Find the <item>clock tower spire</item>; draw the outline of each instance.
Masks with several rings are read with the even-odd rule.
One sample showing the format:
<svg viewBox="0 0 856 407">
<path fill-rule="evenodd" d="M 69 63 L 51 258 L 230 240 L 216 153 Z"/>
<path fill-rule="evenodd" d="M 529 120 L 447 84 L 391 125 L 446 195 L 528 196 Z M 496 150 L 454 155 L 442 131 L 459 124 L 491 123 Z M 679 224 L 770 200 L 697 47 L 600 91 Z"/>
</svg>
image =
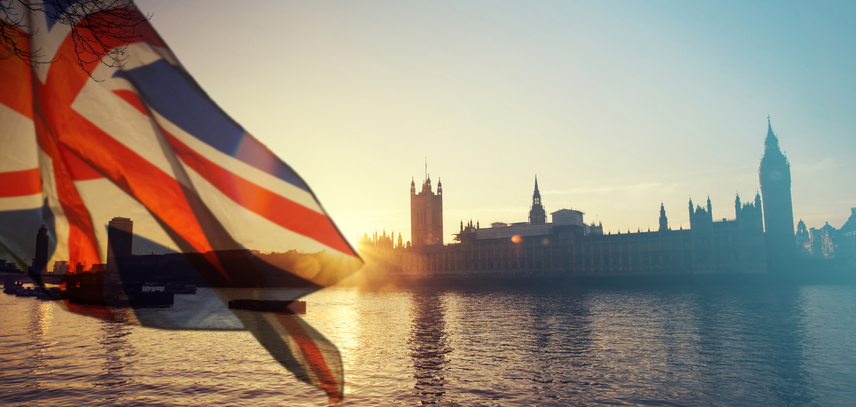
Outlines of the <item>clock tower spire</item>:
<svg viewBox="0 0 856 407">
<path fill-rule="evenodd" d="M 534 225 L 535 224 L 544 224 L 546 221 L 546 212 L 541 203 L 541 196 L 538 188 L 537 177 L 536 175 L 535 180 L 535 186 L 533 196 L 533 203 L 529 215 L 529 223 Z"/>
<path fill-rule="evenodd" d="M 766 246 L 769 270 L 773 272 L 781 272 L 791 264 L 796 252 L 796 244 L 794 230 L 793 209 L 791 193 L 791 180 L 789 163 L 785 155 L 780 151 L 778 139 L 772 129 L 768 115 L 768 130 L 765 142 L 765 151 L 761 161 L 759 170 L 760 186 L 762 198 Z"/>
</svg>

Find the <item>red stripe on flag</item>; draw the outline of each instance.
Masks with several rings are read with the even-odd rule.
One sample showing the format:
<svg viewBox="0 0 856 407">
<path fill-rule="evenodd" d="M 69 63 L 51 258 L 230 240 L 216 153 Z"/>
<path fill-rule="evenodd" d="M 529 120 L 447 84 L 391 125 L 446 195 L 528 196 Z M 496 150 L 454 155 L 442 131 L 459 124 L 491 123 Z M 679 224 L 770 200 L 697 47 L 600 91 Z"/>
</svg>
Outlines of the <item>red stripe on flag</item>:
<svg viewBox="0 0 856 407">
<path fill-rule="evenodd" d="M 63 164 L 55 136 L 40 116 L 35 122 L 38 141 L 43 152 L 52 159 L 53 175 L 57 196 L 69 226 L 69 233 L 67 239 L 69 251 L 69 263 L 82 262 L 91 264 L 100 263 L 100 257 L 96 239 L 93 230 L 91 217 L 81 198 L 67 169 Z"/>
<path fill-rule="evenodd" d="M 96 168 L 121 189 L 139 201 L 150 211 L 182 236 L 196 251 L 205 252 L 213 249 L 188 202 L 185 192 L 177 180 L 104 132 L 99 128 L 75 112 L 70 112 L 73 116 L 63 121 L 75 125 L 67 127 L 60 140 L 62 145 L 78 155 L 87 163 Z"/>
<path fill-rule="evenodd" d="M 289 315 L 276 313 L 274 314 L 286 330 L 293 341 L 297 344 L 317 383 L 314 383 L 327 393 L 331 404 L 339 403 L 342 399 L 343 395 L 341 390 L 342 386 L 336 379 L 330 370 L 324 357 L 313 338 L 308 334 L 296 319 L 300 317 Z"/>
<path fill-rule="evenodd" d="M 182 186 L 173 178 L 107 134 L 71 108 L 78 94 L 90 78 L 87 71 L 80 69 L 75 58 L 61 57 L 51 65 L 45 85 L 35 82 L 35 92 L 37 115 L 37 132 L 40 143 L 53 160 L 57 181 L 58 196 L 71 227 L 68 242 L 72 260 L 98 263 L 97 248 L 90 216 L 75 187 L 68 169 L 64 165 L 58 145 L 62 145 L 88 165 L 97 170 L 121 189 L 142 203 L 150 212 L 182 238 L 193 250 L 201 252 L 212 250 L 204 229 L 200 224 Z M 138 40 L 164 47 L 163 42 L 148 23 L 137 26 Z M 56 55 L 75 55 L 75 43 L 69 35 L 59 49 Z M 84 26 L 93 18 L 118 18 L 108 10 L 87 16 L 78 26 Z M 125 45 L 119 40 L 108 39 L 101 42 L 107 50 Z M 225 278 L 230 279 L 218 262 L 213 265 Z M 91 72 L 100 61 L 83 64 Z M 86 29 L 77 32 L 83 36 L 91 36 Z M 116 27 L 127 27 L 121 23 Z"/>
<path fill-rule="evenodd" d="M 0 198 L 26 196 L 36 194 L 42 192 L 42 186 L 40 174 L 38 167 L 34 169 L 0 173 Z"/>
<path fill-rule="evenodd" d="M 63 56 L 51 65 L 45 85 L 33 80 L 36 131 L 40 147 L 53 163 L 53 175 L 57 195 L 69 226 L 67 241 L 70 252 L 70 262 L 100 263 L 99 252 L 92 221 L 73 180 L 79 176 L 72 159 L 78 159 L 87 166 L 92 167 L 146 207 L 164 226 L 177 234 L 185 249 L 187 245 L 200 252 L 212 250 L 208 238 L 219 239 L 216 220 L 205 220 L 209 214 L 193 191 L 187 191 L 176 179 L 100 129 L 70 107 L 89 78 L 85 71 L 91 72 L 100 61 L 91 59 L 80 70 L 75 57 L 74 42 L 67 36 L 57 54 Z M 237 202 L 278 223 L 288 220 L 292 227 L 322 229 L 312 233 L 315 240 L 324 239 L 327 245 L 355 256 L 326 216 L 302 207 L 227 171 L 182 145 L 187 159 L 203 169 L 199 174 L 214 179 L 212 183 Z M 333 402 L 341 400 L 343 382 L 337 359 L 325 359 L 326 342 L 311 335 L 298 319 L 282 319 L 282 323 L 299 348 L 314 383 L 323 389 Z M 141 41 L 163 46 L 162 41 L 148 24 L 138 26 Z M 105 45 L 108 50 L 123 45 L 108 40 Z M 288 210 L 299 210 L 308 212 L 297 212 L 281 219 Z M 320 217 L 324 220 L 305 220 L 306 216 Z M 76 34 L 90 36 L 85 29 Z M 78 25 L 84 27 L 90 16 Z M 215 264 L 219 271 L 225 274 L 219 264 Z M 127 95 L 118 95 L 126 100 Z M 231 242 L 226 235 L 224 241 Z"/>
<path fill-rule="evenodd" d="M 106 133 L 71 108 L 79 92 L 90 78 L 87 73 L 78 66 L 74 58 L 62 57 L 51 65 L 45 86 L 37 86 L 37 92 L 39 113 L 43 116 L 51 129 L 62 129 L 62 133 L 43 137 L 52 137 L 89 166 L 96 169 L 120 188 L 143 204 L 156 216 L 184 239 L 195 251 L 206 252 L 212 248 L 190 205 L 182 187 L 176 180 Z M 149 24 L 141 24 L 137 28 L 140 40 L 157 45 L 164 45 Z M 74 43 L 70 37 L 66 37 L 57 54 L 62 55 L 74 55 Z M 125 45 L 121 41 L 112 41 L 107 48 Z M 95 61 L 84 68 L 92 69 L 99 61 Z M 67 192 L 78 198 L 77 190 Z M 48 129 L 39 129 L 39 133 L 49 133 Z M 50 156 L 59 162 L 59 154 Z M 89 35 L 85 30 L 78 34 Z"/>
<path fill-rule="evenodd" d="M 32 119 L 33 115 L 32 96 L 32 69 L 23 59 L 9 55 L 2 55 L 5 51 L 0 53 L 0 77 L 2 81 L 0 85 L 0 103 L 6 106 L 28 118 Z M 29 54 L 29 37 L 17 28 L 1 20 L 3 34 L 3 42 L 17 42 L 18 47 L 25 53 Z M 7 29 L 11 35 L 7 35 Z M 16 33 L 22 36 L 16 37 Z"/>
<path fill-rule="evenodd" d="M 62 145 L 60 145 L 59 148 L 60 153 L 71 176 L 74 181 L 81 181 L 104 178 L 103 176 Z"/>
<path fill-rule="evenodd" d="M 307 237 L 341 252 L 355 256 L 350 247 L 342 238 L 330 219 L 325 214 L 314 211 L 255 184 L 221 167 L 195 151 L 162 128 L 161 129 L 168 141 L 181 160 L 236 203 L 282 227 Z"/>
<path fill-rule="evenodd" d="M 145 106 L 136 93 L 132 91 L 128 90 L 114 90 L 113 93 L 117 95 L 139 111 L 145 116 L 148 116 L 149 114 Z"/>
<path fill-rule="evenodd" d="M 79 121 L 67 120 L 78 115 L 70 109 L 74 99 L 89 78 L 87 72 L 92 72 L 100 62 L 100 58 L 87 58 L 83 65 L 84 70 L 80 70 L 75 57 L 67 57 L 76 55 L 75 45 L 69 36 L 64 41 L 56 55 L 60 56 L 56 62 L 51 64 L 48 79 L 44 85 L 36 81 L 26 80 L 36 89 L 30 89 L 26 92 L 37 99 L 30 103 L 29 109 L 36 110 L 40 113 L 35 121 L 37 137 L 41 148 L 52 160 L 57 195 L 69 227 L 67 239 L 70 265 L 79 262 L 92 264 L 101 263 L 91 217 L 74 184 L 72 174 L 88 179 L 94 175 L 90 172 L 91 168 L 76 157 L 72 151 L 62 151 L 57 135 L 53 131 L 62 131 L 63 137 L 66 130 L 72 130 Z M 117 19 L 115 27 L 124 27 L 115 11 L 108 10 L 88 16 L 76 25 L 83 28 L 93 17 L 104 20 Z M 149 43 L 159 46 L 166 46 L 150 25 L 142 24 L 137 28 Z M 120 41 L 108 39 L 99 42 L 108 49 L 125 45 Z M 108 315 L 112 315 L 109 309 L 104 306 L 105 314 L 98 317 L 109 319 Z M 86 29 L 77 31 L 79 35 L 92 36 Z M 69 161 L 73 169 L 67 168 Z M 73 163 L 76 158 L 81 163 Z M 32 113 L 27 117 L 33 117 Z"/>
</svg>

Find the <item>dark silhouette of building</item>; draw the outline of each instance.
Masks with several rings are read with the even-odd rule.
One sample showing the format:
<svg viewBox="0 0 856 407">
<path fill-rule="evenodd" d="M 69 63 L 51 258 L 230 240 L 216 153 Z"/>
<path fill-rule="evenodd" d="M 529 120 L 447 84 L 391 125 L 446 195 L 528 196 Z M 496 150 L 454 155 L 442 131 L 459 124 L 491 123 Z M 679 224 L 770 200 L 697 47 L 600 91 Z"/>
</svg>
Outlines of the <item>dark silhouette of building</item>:
<svg viewBox="0 0 856 407">
<path fill-rule="evenodd" d="M 698 205 L 693 210 L 693 203 L 691 198 L 689 201 L 689 216 L 691 229 L 707 228 L 712 222 L 712 204 L 708 196 L 706 209 Z"/>
<path fill-rule="evenodd" d="M 400 232 L 396 244 L 394 232 L 392 232 L 388 237 L 384 230 L 380 236 L 376 231 L 371 238 L 366 233 L 358 242 L 360 247 L 367 247 L 385 249 L 404 248 Z"/>
<path fill-rule="evenodd" d="M 797 227 L 796 238 L 797 250 L 800 255 L 806 256 L 810 256 L 812 253 L 811 236 L 803 220 L 799 220 Z"/>
<path fill-rule="evenodd" d="M 737 274 L 792 271 L 807 264 L 805 257 L 831 261 L 825 264 L 845 269 L 856 263 L 856 208 L 852 209 L 850 218 L 839 230 L 828 224 L 818 229 L 809 228 L 801 221 L 795 235 L 789 162 L 781 150 L 768 118 L 768 131 L 759 170 L 760 190 L 751 202 L 742 203 L 739 194 L 734 199 L 734 218 L 715 218 L 709 196 L 703 207 L 688 201 L 689 229 L 670 230 L 664 204 L 660 206 L 658 231 L 604 234 L 601 224 L 584 224 L 582 211 L 562 209 L 552 213 L 552 222 L 548 222 L 536 178 L 532 205 L 528 214 L 529 222 L 507 223 L 494 221 L 489 228 L 480 228 L 478 222 L 463 222 L 452 244 L 442 246 L 440 238 L 432 244 L 419 243 L 411 247 L 384 250 L 389 244 L 364 245 L 383 260 L 383 269 L 392 273 L 421 274 L 533 273 L 600 276 L 690 274 Z M 420 196 L 431 197 L 430 180 L 425 181 L 421 195 L 415 194 L 415 183 L 411 183 L 412 221 L 415 241 L 425 242 L 425 228 L 419 229 L 426 217 L 427 205 L 416 205 Z M 430 221 L 442 224 L 442 211 L 431 213 Z"/>
<path fill-rule="evenodd" d="M 840 258 L 846 258 L 852 261 L 856 260 L 856 208 L 851 208 L 851 214 L 847 221 L 835 232 L 835 248 L 836 256 Z"/>
<path fill-rule="evenodd" d="M 432 190 L 430 178 L 426 170 L 426 178 L 419 193 L 416 192 L 415 181 L 411 181 L 411 235 L 412 245 L 417 247 L 422 246 L 443 245 L 443 228 L 442 183 L 438 180 L 436 195 Z"/>
<path fill-rule="evenodd" d="M 800 220 L 797 227 L 796 239 L 797 245 L 797 251 L 803 258 L 813 258 L 819 260 L 835 260 L 841 263 L 851 262 L 851 264 L 856 264 L 856 208 L 851 208 L 851 214 L 847 221 L 838 230 L 827 222 L 820 228 L 807 228 L 804 222 Z"/>
<path fill-rule="evenodd" d="M 7 262 L 8 261 L 4 259 L 0 259 L 0 271 L 19 271 L 16 264 Z"/>
<path fill-rule="evenodd" d="M 107 268 L 108 272 L 114 272 L 118 271 L 119 263 L 122 259 L 132 256 L 133 234 L 133 222 L 130 218 L 114 217 L 108 224 Z"/>
<path fill-rule="evenodd" d="M 480 228 L 471 222 L 463 226 L 456 236 L 457 243 L 443 246 L 417 247 L 407 250 L 388 253 L 399 261 L 391 261 L 392 272 L 441 274 L 518 273 L 557 274 L 584 276 L 595 276 L 758 273 L 766 271 L 763 225 L 759 195 L 754 202 L 736 207 L 735 219 L 712 220 L 712 207 L 708 201 L 707 208 L 696 207 L 691 213 L 692 228 L 685 230 L 669 230 L 666 224 L 664 206 L 660 208 L 661 230 L 650 232 L 604 234 L 601 226 L 585 225 L 582 211 L 563 209 L 552 213 L 553 222 L 508 224 L 496 221 L 490 228 Z"/>
<path fill-rule="evenodd" d="M 510 223 L 494 222 L 487 228 L 480 228 L 477 221 L 462 222 L 453 244 L 422 244 L 411 247 L 392 247 L 391 240 L 384 237 L 364 238 L 361 246 L 370 262 L 377 260 L 375 266 L 388 272 L 427 274 L 529 273 L 598 276 L 691 274 L 732 274 L 759 273 L 767 270 L 761 196 L 757 192 L 753 202 L 742 204 L 739 195 L 735 198 L 734 219 L 714 220 L 712 204 L 708 198 L 705 207 L 695 206 L 689 201 L 691 229 L 670 230 L 663 203 L 659 211 L 659 230 L 633 233 L 604 234 L 601 224 L 585 224 L 581 210 L 561 209 L 552 213 L 552 222 L 547 222 L 536 181 L 533 204 L 529 212 L 529 222 Z M 421 195 L 415 195 L 415 182 L 411 184 L 412 203 L 420 196 L 433 197 L 427 179 Z M 412 223 L 419 224 L 417 217 L 425 215 L 426 207 L 413 205 Z M 442 223 L 442 211 L 430 219 Z M 414 232 L 415 239 L 425 232 Z"/>
<path fill-rule="evenodd" d="M 314 272 L 318 275 L 336 275 L 338 262 L 336 255 L 324 251 L 313 253 L 300 253 L 294 250 L 282 253 L 261 253 L 257 250 L 238 249 L 201 252 L 139 255 L 118 258 L 120 267 L 119 274 L 123 283 L 150 281 L 165 283 L 172 282 L 214 287 L 239 287 L 243 288 L 278 287 L 312 287 L 316 285 L 298 275 L 300 270 L 304 270 L 306 264 L 315 265 Z M 90 273 L 105 272 L 103 265 L 93 265 Z M 111 275 L 107 273 L 105 278 Z"/>
<path fill-rule="evenodd" d="M 765 151 L 761 161 L 759 171 L 760 187 L 763 200 L 763 212 L 768 262 L 771 271 L 784 271 L 793 264 L 796 252 L 796 244 L 794 226 L 793 208 L 791 194 L 791 179 L 789 162 L 780 149 L 777 137 L 773 133 L 768 117 L 768 131 L 765 143 Z"/>
<path fill-rule="evenodd" d="M 661 203 L 659 222 L 659 227 L 658 231 L 661 232 L 665 232 L 669 230 L 668 225 L 668 221 L 664 207 L 663 203 Z"/>
<path fill-rule="evenodd" d="M 49 253 L 49 238 L 48 231 L 44 223 L 38 230 L 36 238 L 36 248 L 35 257 L 32 264 L 33 272 L 40 275 L 46 273 Z"/>
<path fill-rule="evenodd" d="M 539 190 L 536 176 L 535 180 L 535 184 L 533 196 L 533 203 L 529 213 L 529 223 L 533 225 L 538 224 L 542 224 L 546 223 L 546 212 L 541 203 L 541 198 Z"/>
</svg>

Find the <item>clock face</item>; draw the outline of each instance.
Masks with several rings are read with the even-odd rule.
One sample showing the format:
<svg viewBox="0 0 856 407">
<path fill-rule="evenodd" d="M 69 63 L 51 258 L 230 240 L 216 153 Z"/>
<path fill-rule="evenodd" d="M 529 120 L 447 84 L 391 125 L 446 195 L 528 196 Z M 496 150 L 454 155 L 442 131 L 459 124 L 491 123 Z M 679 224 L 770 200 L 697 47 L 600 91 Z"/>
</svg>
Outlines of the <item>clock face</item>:
<svg viewBox="0 0 856 407">
<path fill-rule="evenodd" d="M 778 181 L 782 179 L 783 177 L 783 172 L 779 170 L 775 170 L 771 172 L 770 171 L 769 178 L 771 181 Z"/>
</svg>

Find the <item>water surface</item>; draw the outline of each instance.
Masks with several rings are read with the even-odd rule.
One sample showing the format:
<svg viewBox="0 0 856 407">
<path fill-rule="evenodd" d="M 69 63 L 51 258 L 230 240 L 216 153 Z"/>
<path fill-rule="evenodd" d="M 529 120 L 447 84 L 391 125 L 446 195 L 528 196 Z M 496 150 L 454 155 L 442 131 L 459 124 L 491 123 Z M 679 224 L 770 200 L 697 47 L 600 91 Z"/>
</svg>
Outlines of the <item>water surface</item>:
<svg viewBox="0 0 856 407">
<path fill-rule="evenodd" d="M 322 290 L 307 297 L 307 320 L 340 347 L 346 372 L 346 405 L 629 405 L 720 406 L 793 405 L 852 406 L 856 399 L 856 286 L 758 287 L 745 288 L 593 289 L 554 288 L 456 289 L 407 289 L 378 293 L 343 287 Z M 296 381 L 248 333 L 215 331 L 167 331 L 112 323 L 65 312 L 58 303 L 1 295 L 0 300 L 0 405 L 327 405 L 322 391 Z M 175 313 L 184 305 L 199 302 L 199 297 L 176 295 Z M 207 289 L 200 289 L 198 296 L 214 295 Z"/>
</svg>

